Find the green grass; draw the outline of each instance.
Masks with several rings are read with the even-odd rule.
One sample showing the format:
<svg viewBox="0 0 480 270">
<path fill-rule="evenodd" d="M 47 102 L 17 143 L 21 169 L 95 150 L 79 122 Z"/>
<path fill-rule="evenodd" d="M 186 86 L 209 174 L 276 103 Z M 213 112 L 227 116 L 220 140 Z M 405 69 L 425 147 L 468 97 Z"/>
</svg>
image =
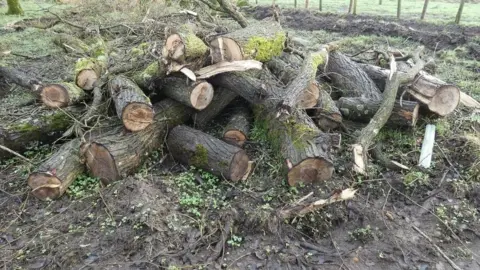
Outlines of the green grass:
<svg viewBox="0 0 480 270">
<path fill-rule="evenodd" d="M 453 3 L 438 1 L 430 1 L 425 18 L 425 22 L 440 23 L 453 23 L 459 6 L 457 2 Z M 357 15 L 364 15 L 397 16 L 397 1 L 391 0 L 383 0 L 382 5 L 378 5 L 378 0 L 357 0 Z M 424 1 L 418 0 L 402 0 L 401 19 L 420 19 Z M 462 14 L 461 25 L 480 25 L 480 3 L 466 3 Z M 343 14 L 348 13 L 349 0 L 322 0 L 323 12 L 329 12 Z M 295 0 L 277 0 L 276 3 L 282 7 L 293 8 Z M 319 1 L 310 1 L 309 9 L 314 10 L 318 10 Z M 258 0 L 258 5 L 271 5 L 272 0 Z M 304 8 L 306 1 L 297 0 L 297 8 Z M 250 3 L 256 3 L 252 1 Z"/>
<path fill-rule="evenodd" d="M 5 15 L 8 9 L 7 5 L 0 6 L 0 27 L 6 26 L 6 25 L 15 23 L 16 22 L 25 19 L 39 18 L 40 17 L 45 16 L 47 9 L 53 12 L 57 12 L 66 8 L 70 5 L 62 4 L 56 4 L 52 1 L 34 1 L 26 0 L 28 1 L 20 0 L 21 5 L 24 11 L 24 16 L 12 15 Z M 1 2 L 6 2 L 5 0 Z"/>
</svg>

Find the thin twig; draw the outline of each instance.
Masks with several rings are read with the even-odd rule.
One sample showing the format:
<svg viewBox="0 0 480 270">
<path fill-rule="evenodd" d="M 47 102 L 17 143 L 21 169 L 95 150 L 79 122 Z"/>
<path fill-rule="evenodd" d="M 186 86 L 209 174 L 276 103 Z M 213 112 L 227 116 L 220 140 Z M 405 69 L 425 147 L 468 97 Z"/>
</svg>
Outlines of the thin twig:
<svg viewBox="0 0 480 270">
<path fill-rule="evenodd" d="M 0 144 L 0 149 L 1 149 L 10 153 L 30 163 L 32 163 L 31 160 L 27 158 L 15 151 L 8 148 L 8 147 L 1 145 Z"/>
</svg>

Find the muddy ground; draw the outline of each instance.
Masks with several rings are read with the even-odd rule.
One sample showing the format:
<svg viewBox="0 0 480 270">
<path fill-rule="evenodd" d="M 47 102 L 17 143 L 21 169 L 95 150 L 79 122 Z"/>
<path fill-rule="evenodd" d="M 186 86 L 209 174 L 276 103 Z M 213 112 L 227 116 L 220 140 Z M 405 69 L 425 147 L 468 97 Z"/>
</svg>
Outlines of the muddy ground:
<svg viewBox="0 0 480 270">
<path fill-rule="evenodd" d="M 424 116 L 413 130 L 384 129 L 377 139 L 384 143 L 384 153 L 413 169 L 405 172 L 392 172 L 374 163 L 369 177 L 359 177 L 352 173 L 349 146 L 356 134 L 343 134 L 343 146 L 335 154 L 335 174 L 331 181 L 313 186 L 289 188 L 283 179 L 278 161 L 273 157 L 261 129 L 253 125 L 251 138 L 246 148 L 257 166 L 252 176 L 244 183 L 234 184 L 223 181 L 207 173 L 175 163 L 162 148 L 152 154 L 136 174 L 107 187 L 99 188 L 98 181 L 85 175 L 80 178 L 60 200 L 42 203 L 30 195 L 26 183 L 26 175 L 58 146 L 32 144 L 24 155 L 33 160 L 35 165 L 13 158 L 0 161 L 0 269 L 303 269 L 453 269 L 441 253 L 449 257 L 462 269 L 479 269 L 480 231 L 478 210 L 480 206 L 479 113 L 460 107 L 456 112 L 445 119 Z M 0 60 L 46 81 L 65 80 L 71 76 L 70 68 L 77 56 L 66 53 L 49 39 L 49 31 L 63 31 L 81 37 L 86 33 L 59 22 L 46 30 L 37 28 L 35 23 L 18 21 L 22 29 L 2 29 L 1 38 L 8 41 L 4 46 L 24 56 L 11 55 Z M 333 17 L 302 11 L 283 11 L 284 24 L 301 45 L 308 47 L 340 39 L 344 53 L 353 54 L 372 47 L 384 49 L 388 46 L 408 51 L 422 43 L 431 48 L 434 37 L 408 39 L 383 27 L 357 32 L 360 27 L 346 27 L 339 33 L 312 30 L 328 29 Z M 449 40 L 437 33 L 439 40 L 447 40 L 443 47 L 427 51 L 437 62 L 437 73 L 442 79 L 456 83 L 475 98 L 480 98 L 479 65 L 474 60 L 470 45 L 479 43 L 473 36 L 480 29 L 447 26 Z M 337 189 L 351 187 L 359 190 L 354 200 L 333 205 L 307 216 L 286 221 L 276 218 L 276 211 L 297 201 L 313 190 L 315 198 L 325 198 Z M 416 169 L 425 123 L 435 123 L 438 130 L 432 170 Z M 122 35 L 132 38 L 127 42 L 118 40 L 118 59 L 134 45 L 158 39 L 159 34 L 129 33 Z M 25 90 L 2 81 L 0 93 L 5 92 L 4 107 L 11 103 L 22 104 Z M 77 8 L 62 14 L 64 18 L 86 25 L 85 9 Z M 445 32 L 438 26 L 417 23 L 413 28 L 424 33 Z M 100 17 L 113 24 L 124 19 L 111 10 Z M 216 135 L 222 124 L 222 116 L 207 130 Z M 428 235 L 441 251 L 420 234 L 415 228 Z M 105 37 L 115 41 L 119 34 L 108 32 Z M 264 18 L 257 13 L 265 9 L 257 8 L 253 18 Z M 149 17 L 161 21 L 163 17 L 151 13 Z M 223 24 L 235 27 L 233 22 L 224 19 Z M 367 17 L 355 17 L 362 20 L 375 20 Z M 34 39 L 32 33 L 44 37 Z M 348 23 L 353 18 L 343 17 Z"/>
</svg>

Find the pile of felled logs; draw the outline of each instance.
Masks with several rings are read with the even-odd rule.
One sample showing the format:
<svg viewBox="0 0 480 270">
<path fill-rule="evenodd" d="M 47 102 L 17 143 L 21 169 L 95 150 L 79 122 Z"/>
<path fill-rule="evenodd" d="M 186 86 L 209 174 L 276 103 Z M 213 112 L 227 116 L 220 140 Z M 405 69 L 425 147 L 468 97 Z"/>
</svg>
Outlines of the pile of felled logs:
<svg viewBox="0 0 480 270">
<path fill-rule="evenodd" d="M 230 181 L 241 181 L 249 176 L 254 159 L 243 148 L 249 141 L 249 131 L 252 125 L 263 128 L 272 147 L 283 158 L 288 184 L 293 185 L 300 182 L 313 183 L 330 179 L 334 171 L 332 150 L 341 146 L 339 130 L 344 129 L 343 119 L 368 123 L 382 102 L 382 92 L 391 71 L 372 65 L 358 64 L 331 46 L 324 46 L 300 56 L 286 52 L 287 34 L 276 21 L 263 21 L 229 33 L 207 37 L 197 36 L 194 25 L 186 25 L 167 31 L 159 59 L 140 70 L 114 74 L 108 66 L 108 51 L 97 44 L 94 49 L 80 42 L 67 40 L 59 41 L 68 48 L 85 51 L 91 56 L 79 59 L 74 68 L 75 77 L 73 82 L 43 83 L 6 67 L 0 67 L 0 78 L 31 89 L 42 104 L 21 108 L 32 113 L 23 114 L 22 118 L 2 115 L 0 121 L 0 144 L 12 150 L 21 152 L 30 140 L 45 141 L 56 138 L 80 119 L 87 109 L 82 104 L 90 99 L 95 88 L 102 89 L 102 100 L 111 100 L 111 107 L 120 121 L 107 127 L 86 129 L 82 136 L 65 143 L 32 173 L 28 176 L 28 183 L 36 197 L 43 199 L 60 197 L 77 176 L 87 172 L 107 184 L 134 173 L 138 169 L 148 153 L 165 145 L 176 161 L 203 169 Z M 451 113 L 460 102 L 460 90 L 422 71 L 412 82 L 402 85 L 397 102 L 387 124 L 392 126 L 413 127 L 417 122 L 420 106 L 441 116 Z M 229 104 L 242 98 L 248 106 L 239 106 L 230 114 L 222 137 L 216 138 L 204 132 L 211 120 L 223 113 Z M 162 96 L 162 100 L 152 105 L 148 95 L 153 93 Z M 398 62 L 398 71 L 407 70 L 409 62 Z M 11 153 L 0 150 L 0 156 L 6 157 Z"/>
</svg>

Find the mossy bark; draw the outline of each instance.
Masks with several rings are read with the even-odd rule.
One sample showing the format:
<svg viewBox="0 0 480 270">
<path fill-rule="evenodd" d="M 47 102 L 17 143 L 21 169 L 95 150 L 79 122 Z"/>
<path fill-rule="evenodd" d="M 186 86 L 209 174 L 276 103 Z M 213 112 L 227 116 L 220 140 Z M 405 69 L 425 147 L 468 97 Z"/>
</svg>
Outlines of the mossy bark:
<svg viewBox="0 0 480 270">
<path fill-rule="evenodd" d="M 62 33 L 59 33 L 54 36 L 53 40 L 54 44 L 60 47 L 64 48 L 64 49 L 67 53 L 88 54 L 90 54 L 89 53 L 91 49 L 85 42 L 71 35 Z"/>
<path fill-rule="evenodd" d="M 131 76 L 131 78 L 139 87 L 148 92 L 153 92 L 155 89 L 155 81 L 162 78 L 166 77 L 167 72 L 167 68 L 162 61 L 155 61 L 148 65 L 144 70 L 135 72 Z"/>
<path fill-rule="evenodd" d="M 245 151 L 238 147 L 229 144 L 210 135 L 186 126 L 181 125 L 174 128 L 170 133 L 167 139 L 168 148 L 173 157 L 177 160 L 192 166 L 203 169 L 216 175 L 234 181 L 239 181 L 249 172 L 249 159 Z"/>
<path fill-rule="evenodd" d="M 149 152 L 161 147 L 168 132 L 174 127 L 182 123 L 188 119 L 193 110 L 171 99 L 166 99 L 154 105 L 156 113 L 153 122 L 146 129 L 133 133 L 125 133 L 121 125 L 109 132 L 91 136 L 81 147 L 81 154 L 85 161 L 88 169 L 92 175 L 99 178 L 105 185 L 122 178 L 135 172 Z"/>
<path fill-rule="evenodd" d="M 25 150 L 27 146 L 34 142 L 49 143 L 60 137 L 64 131 L 70 127 L 74 121 L 73 119 L 78 119 L 85 110 L 83 106 L 79 107 L 67 107 L 60 110 L 53 110 L 46 108 L 34 106 L 22 106 L 20 107 L 0 109 L 0 144 L 13 150 L 21 153 Z M 0 150 L 0 157 L 9 157 L 10 153 Z"/>
<path fill-rule="evenodd" d="M 27 181 L 29 186 L 32 190 L 32 194 L 40 200 L 52 199 L 56 199 L 62 196 L 75 179 L 85 171 L 85 167 L 80 160 L 79 149 L 81 142 L 78 138 L 64 144 L 34 171 L 29 176 Z"/>
<path fill-rule="evenodd" d="M 94 58 L 80 58 L 76 63 L 74 72 L 76 85 L 85 90 L 93 90 L 96 82 L 100 79 L 107 69 L 107 65 L 103 58 L 98 59 Z"/>
<path fill-rule="evenodd" d="M 173 62 L 184 65 L 193 70 L 195 70 L 203 66 L 206 62 L 209 51 L 208 46 L 200 38 L 195 35 L 195 27 L 192 25 L 186 24 L 174 29 L 170 29 L 170 33 L 165 42 L 162 52 L 163 59 L 168 63 Z"/>
<path fill-rule="evenodd" d="M 86 93 L 74 83 L 62 82 L 58 82 L 58 83 L 42 85 L 42 86 L 39 90 L 39 95 L 40 99 L 47 107 L 56 108 L 62 108 L 67 106 L 76 104 L 82 101 L 86 98 Z"/>
<path fill-rule="evenodd" d="M 24 13 L 24 12 L 20 4 L 19 0 L 7 0 L 8 10 L 6 14 L 7 15 L 23 15 Z"/>
</svg>

